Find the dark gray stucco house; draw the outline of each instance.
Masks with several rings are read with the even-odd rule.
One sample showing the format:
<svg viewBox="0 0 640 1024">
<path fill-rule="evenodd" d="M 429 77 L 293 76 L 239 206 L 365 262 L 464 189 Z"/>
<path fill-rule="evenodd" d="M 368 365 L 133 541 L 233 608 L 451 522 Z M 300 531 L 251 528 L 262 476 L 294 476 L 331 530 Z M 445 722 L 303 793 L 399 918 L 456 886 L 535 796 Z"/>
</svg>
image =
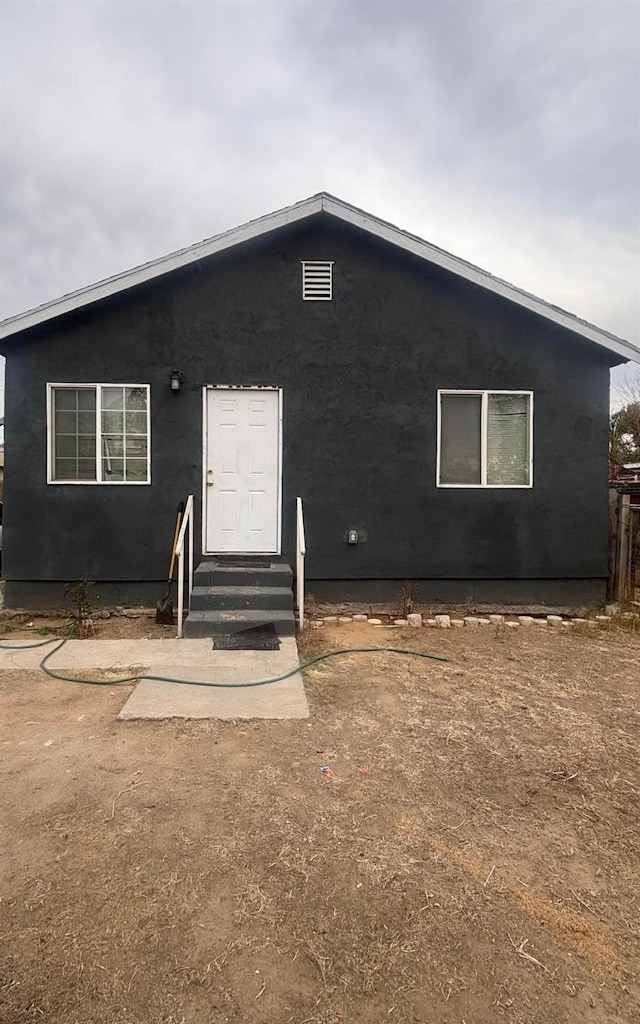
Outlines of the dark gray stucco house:
<svg viewBox="0 0 640 1024">
<path fill-rule="evenodd" d="M 640 356 L 640 349 L 326 193 L 11 318 L 0 325 L 0 349 L 7 359 L 4 560 L 7 605 L 32 607 L 57 603 L 67 582 L 89 576 L 104 601 L 139 603 L 157 600 L 165 575 L 177 502 L 195 494 L 196 558 L 226 556 L 240 562 L 295 563 L 296 496 L 303 498 L 307 547 L 307 588 L 319 598 L 388 599 L 411 578 L 423 602 L 597 605 L 604 601 L 607 570 L 607 464 L 609 367 Z"/>
</svg>

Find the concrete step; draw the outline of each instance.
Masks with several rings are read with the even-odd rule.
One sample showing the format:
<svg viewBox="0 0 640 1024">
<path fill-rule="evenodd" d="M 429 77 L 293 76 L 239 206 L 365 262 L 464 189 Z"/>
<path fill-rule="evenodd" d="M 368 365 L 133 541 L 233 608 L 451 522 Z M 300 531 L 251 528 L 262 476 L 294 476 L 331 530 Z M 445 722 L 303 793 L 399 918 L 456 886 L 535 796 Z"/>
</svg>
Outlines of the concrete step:
<svg viewBox="0 0 640 1024">
<path fill-rule="evenodd" d="M 276 609 L 270 612 L 258 609 L 246 609 L 244 610 L 191 610 L 184 624 L 184 635 L 188 638 L 198 638 L 218 636 L 231 633 L 238 630 L 264 624 L 269 622 L 273 623 L 279 636 L 295 636 L 295 620 L 292 612 L 284 609 Z"/>
<path fill-rule="evenodd" d="M 191 610 L 238 610 L 253 609 L 262 610 L 267 616 L 271 610 L 278 609 L 293 610 L 293 594 L 290 586 L 195 586 L 191 596 Z"/>
<path fill-rule="evenodd" d="M 260 565 L 250 563 L 233 565 L 221 563 L 214 559 L 201 562 L 195 571 L 194 578 L 194 585 L 198 587 L 209 587 L 213 586 L 228 587 L 275 587 L 292 588 L 293 574 L 290 564 L 285 563 L 273 562 Z"/>
</svg>

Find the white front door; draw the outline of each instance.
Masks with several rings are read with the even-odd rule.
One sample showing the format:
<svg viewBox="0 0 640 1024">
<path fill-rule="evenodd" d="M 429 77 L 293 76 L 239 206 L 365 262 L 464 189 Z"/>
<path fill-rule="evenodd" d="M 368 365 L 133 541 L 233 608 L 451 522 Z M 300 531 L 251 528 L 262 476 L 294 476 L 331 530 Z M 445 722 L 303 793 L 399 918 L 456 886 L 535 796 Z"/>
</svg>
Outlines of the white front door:
<svg viewBox="0 0 640 1024">
<path fill-rule="evenodd" d="M 280 429 L 280 391 L 276 389 L 222 388 L 206 388 L 205 415 L 205 480 L 204 495 L 205 553 L 280 553 Z"/>
</svg>

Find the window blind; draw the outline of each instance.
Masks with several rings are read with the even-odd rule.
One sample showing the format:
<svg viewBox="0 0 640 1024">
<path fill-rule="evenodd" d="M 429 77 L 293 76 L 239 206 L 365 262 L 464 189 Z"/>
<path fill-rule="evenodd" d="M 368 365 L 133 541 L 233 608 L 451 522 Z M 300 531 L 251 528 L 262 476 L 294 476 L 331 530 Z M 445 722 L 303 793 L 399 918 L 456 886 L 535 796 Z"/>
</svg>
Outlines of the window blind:
<svg viewBox="0 0 640 1024">
<path fill-rule="evenodd" d="M 487 485 L 527 485 L 529 481 L 529 396 L 521 394 L 510 395 L 488 394 L 487 421 Z"/>
</svg>

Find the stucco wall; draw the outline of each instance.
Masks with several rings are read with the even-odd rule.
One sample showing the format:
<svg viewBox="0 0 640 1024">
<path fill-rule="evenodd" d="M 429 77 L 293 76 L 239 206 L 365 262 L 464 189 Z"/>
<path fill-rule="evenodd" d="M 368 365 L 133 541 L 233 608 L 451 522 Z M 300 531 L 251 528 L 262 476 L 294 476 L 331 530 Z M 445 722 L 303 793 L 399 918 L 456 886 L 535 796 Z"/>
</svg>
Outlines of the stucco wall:
<svg viewBox="0 0 640 1024">
<path fill-rule="evenodd" d="M 324 217 L 305 225 L 236 249 L 22 335 L 7 343 L 6 476 L 4 567 L 10 601 L 12 580 L 160 580 L 165 576 L 176 503 L 190 491 L 197 496 L 196 538 L 200 539 L 202 384 L 273 384 L 284 388 L 283 557 L 293 560 L 296 494 L 304 498 L 310 579 L 603 579 L 607 571 L 607 451 L 609 354 L 489 293 Z M 151 384 L 152 483 L 149 487 L 46 485 L 46 382 L 143 382 Z M 534 487 L 529 490 L 449 490 L 435 488 L 437 388 L 525 389 L 534 391 Z M 334 301 L 301 302 L 301 259 L 334 259 Z M 186 377 L 180 395 L 169 392 L 169 373 L 175 365 Z M 354 525 L 367 539 L 349 547 L 344 536 Z"/>
</svg>

